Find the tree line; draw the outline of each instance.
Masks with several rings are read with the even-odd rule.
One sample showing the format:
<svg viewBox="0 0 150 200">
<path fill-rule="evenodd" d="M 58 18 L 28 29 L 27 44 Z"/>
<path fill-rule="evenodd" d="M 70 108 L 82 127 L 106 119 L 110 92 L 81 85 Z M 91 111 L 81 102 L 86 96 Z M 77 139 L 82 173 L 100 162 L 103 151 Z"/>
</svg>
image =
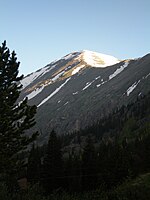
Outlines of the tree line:
<svg viewBox="0 0 150 200">
<path fill-rule="evenodd" d="M 105 118 L 101 120 L 96 124 L 83 130 L 73 133 L 70 137 L 71 144 L 68 146 L 67 155 L 65 150 L 66 144 L 65 138 L 68 136 L 57 136 L 54 130 L 50 133 L 49 141 L 47 146 L 43 152 L 41 148 L 33 146 L 30 153 L 27 168 L 27 175 L 29 182 L 33 183 L 38 182 L 44 187 L 46 192 L 49 193 L 57 189 L 62 189 L 71 192 L 89 191 L 95 189 L 101 185 L 103 185 L 106 190 L 113 188 L 122 183 L 126 178 L 134 178 L 140 174 L 149 172 L 150 168 L 150 106 L 150 93 L 137 99 L 137 101 L 127 106 L 122 107 Z M 101 137 L 97 134 L 100 134 L 99 129 L 101 132 Z M 76 148 L 74 148 L 74 144 L 76 144 Z"/>
</svg>

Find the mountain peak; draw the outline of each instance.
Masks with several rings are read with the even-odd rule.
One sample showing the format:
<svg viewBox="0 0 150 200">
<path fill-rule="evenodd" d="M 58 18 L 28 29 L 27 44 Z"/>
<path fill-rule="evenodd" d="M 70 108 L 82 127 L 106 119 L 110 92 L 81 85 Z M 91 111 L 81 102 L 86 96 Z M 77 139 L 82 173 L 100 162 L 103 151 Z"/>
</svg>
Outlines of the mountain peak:
<svg viewBox="0 0 150 200">
<path fill-rule="evenodd" d="M 104 67 L 116 64 L 120 62 L 121 61 L 116 58 L 112 56 L 96 52 L 95 52 L 88 50 L 83 50 L 79 56 L 84 62 L 93 67 Z"/>
<path fill-rule="evenodd" d="M 42 141 L 47 140 L 49 129 L 55 129 L 59 134 L 84 128 L 98 119 L 103 116 L 109 114 L 110 111 L 119 107 L 125 104 L 125 105 L 136 100 L 138 96 L 143 95 L 149 92 L 150 71 L 149 67 L 150 63 L 150 56 L 145 56 L 137 60 L 126 60 L 120 61 L 112 56 L 86 50 L 82 51 L 79 51 L 70 53 L 56 61 L 52 62 L 46 66 L 31 74 L 25 77 L 21 82 L 23 86 L 19 100 L 20 103 L 27 96 L 30 105 L 36 105 L 38 108 L 36 118 L 38 126 L 36 128 L 42 130 L 40 131 L 46 134 L 41 134 Z"/>
<path fill-rule="evenodd" d="M 109 66 L 114 65 L 120 62 L 118 59 L 112 56 L 100 53 L 95 52 L 88 50 L 81 50 L 83 51 L 78 51 L 70 53 L 66 55 L 60 59 L 52 62 L 48 65 L 26 76 L 21 82 L 22 86 L 23 84 L 23 89 L 26 87 L 35 80 L 40 77 L 46 74 L 50 71 L 54 69 L 60 61 L 65 60 L 65 64 L 63 65 L 61 64 L 59 68 L 58 70 L 58 68 L 52 76 L 51 79 L 53 81 L 59 80 L 60 78 L 63 79 L 71 76 L 76 74 L 80 71 L 85 69 L 87 67 L 99 68 L 103 68 Z M 78 63 L 78 64 L 75 63 L 79 62 Z"/>
<path fill-rule="evenodd" d="M 67 60 L 75 58 L 75 60 L 83 61 L 86 65 L 93 67 L 99 67 L 101 68 L 109 66 L 116 64 L 120 62 L 120 60 L 112 56 L 96 52 L 88 50 L 84 50 L 77 52 L 73 52 L 64 56 L 65 57 L 61 58 Z"/>
</svg>

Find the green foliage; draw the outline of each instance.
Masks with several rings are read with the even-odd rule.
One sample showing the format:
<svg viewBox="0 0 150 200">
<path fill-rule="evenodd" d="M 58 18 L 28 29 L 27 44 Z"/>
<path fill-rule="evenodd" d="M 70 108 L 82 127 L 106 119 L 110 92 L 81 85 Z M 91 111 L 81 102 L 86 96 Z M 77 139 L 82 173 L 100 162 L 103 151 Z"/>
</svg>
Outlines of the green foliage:
<svg viewBox="0 0 150 200">
<path fill-rule="evenodd" d="M 150 174 L 146 174 L 141 176 L 133 180 L 127 181 L 121 185 L 119 186 L 111 192 L 111 198 L 117 200 L 145 200 L 150 199 Z"/>
<path fill-rule="evenodd" d="M 112 190 L 106 191 L 105 187 L 102 186 L 95 190 L 76 194 L 70 194 L 63 191 L 61 193 L 59 192 L 55 192 L 51 194 L 48 196 L 44 196 L 44 193 L 41 187 L 37 184 L 33 185 L 34 186 L 29 186 L 27 190 L 18 192 L 11 194 L 8 190 L 5 184 L 0 184 L 0 199 L 3 200 L 84 200 L 114 200 L 136 200 L 134 199 L 141 200 L 146 200 L 150 199 L 150 175 L 149 173 L 141 176 L 133 180 L 127 180 L 122 184 L 121 185 L 114 188 Z"/>
<path fill-rule="evenodd" d="M 23 150 L 27 148 L 27 147 L 36 137 L 37 133 L 33 133 L 29 138 L 26 134 L 25 136 L 25 131 L 35 125 L 34 116 L 36 112 L 36 106 L 29 106 L 26 99 L 19 103 L 18 100 L 21 90 L 22 86 L 21 86 L 20 82 L 24 76 L 18 76 L 19 71 L 18 70 L 20 64 L 17 60 L 15 52 L 10 53 L 9 49 L 6 46 L 6 42 L 5 40 L 0 49 L 0 173 L 11 173 L 16 170 L 17 166 L 17 154 Z"/>
</svg>

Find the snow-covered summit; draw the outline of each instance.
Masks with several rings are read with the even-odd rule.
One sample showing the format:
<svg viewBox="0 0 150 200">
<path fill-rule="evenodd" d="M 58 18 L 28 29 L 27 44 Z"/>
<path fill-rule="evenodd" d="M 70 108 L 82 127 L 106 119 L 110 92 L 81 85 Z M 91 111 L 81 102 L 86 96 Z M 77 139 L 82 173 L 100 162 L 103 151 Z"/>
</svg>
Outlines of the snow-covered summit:
<svg viewBox="0 0 150 200">
<path fill-rule="evenodd" d="M 21 102 L 26 96 L 29 101 L 29 105 L 36 105 L 37 107 L 36 121 L 38 126 L 30 130 L 30 132 L 34 131 L 36 128 L 41 130 L 44 134 L 40 135 L 41 143 L 47 142 L 47 138 L 49 134 L 47 127 L 51 129 L 56 129 L 58 134 L 63 134 L 67 132 L 74 131 L 84 128 L 93 122 L 99 120 L 103 115 L 107 115 L 112 110 L 116 110 L 120 106 L 136 101 L 138 96 L 147 94 L 150 90 L 149 84 L 150 82 L 150 55 L 145 56 L 138 60 L 134 60 L 128 59 L 120 61 L 115 57 L 107 55 L 86 50 L 77 50 L 79 51 L 72 52 L 50 63 L 44 67 L 26 76 L 20 83 L 24 85 L 17 103 Z"/>
<path fill-rule="evenodd" d="M 68 60 L 75 58 L 75 60 L 83 61 L 88 65 L 92 67 L 105 67 L 113 65 L 120 62 L 120 60 L 112 56 L 96 52 L 95 52 L 88 50 L 80 50 L 82 51 L 75 52 L 68 54 L 61 59 Z"/>
<path fill-rule="evenodd" d="M 79 57 L 85 61 L 83 62 L 85 62 L 89 65 L 93 67 L 104 67 L 116 64 L 120 62 L 121 61 L 116 58 L 112 56 L 104 54 L 91 51 L 87 50 L 83 50 L 82 52 L 81 50 L 81 53 Z"/>
<path fill-rule="evenodd" d="M 62 58 L 52 62 L 48 65 L 43 68 L 40 69 L 35 72 L 32 73 L 25 77 L 21 82 L 22 86 L 23 85 L 22 89 L 24 89 L 32 83 L 32 82 L 48 73 L 58 65 L 60 63 L 61 63 L 59 68 L 57 67 L 56 67 L 56 71 L 52 71 L 54 72 L 49 76 L 49 79 L 52 80 L 48 82 L 53 82 L 57 80 L 59 80 L 60 77 L 66 77 L 65 75 L 68 73 L 67 77 L 70 76 L 77 74 L 80 70 L 84 69 L 87 66 L 104 68 L 105 67 L 116 64 L 116 63 L 120 62 L 118 59 L 112 56 L 86 50 L 82 50 L 82 51 L 73 52 L 64 56 Z M 62 64 L 62 60 L 66 60 L 65 61 L 64 67 Z M 76 62 L 79 61 L 79 62 L 76 66 Z M 68 64 L 66 63 L 68 60 Z"/>
</svg>

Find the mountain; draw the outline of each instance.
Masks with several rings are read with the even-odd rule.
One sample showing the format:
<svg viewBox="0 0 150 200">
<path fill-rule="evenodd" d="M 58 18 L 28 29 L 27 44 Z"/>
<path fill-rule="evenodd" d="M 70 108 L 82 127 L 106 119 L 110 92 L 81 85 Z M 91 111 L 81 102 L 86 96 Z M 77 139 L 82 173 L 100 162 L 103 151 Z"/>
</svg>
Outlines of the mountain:
<svg viewBox="0 0 150 200">
<path fill-rule="evenodd" d="M 136 59 L 119 60 L 115 57 L 90 51 L 84 50 L 85 51 L 71 53 L 51 63 L 35 72 L 32 73 L 25 77 L 21 82 L 23 86 L 19 101 L 26 97 L 29 99 L 29 104 L 33 105 L 34 104 L 38 106 L 36 118 L 37 124 L 35 129 L 38 129 L 41 134 L 41 141 L 46 141 L 50 132 L 53 128 L 60 134 L 74 131 L 92 124 L 97 120 L 123 104 L 127 105 L 127 104 L 136 100 L 139 95 L 147 94 L 150 90 L 150 54 L 148 54 L 143 57 Z"/>
</svg>

